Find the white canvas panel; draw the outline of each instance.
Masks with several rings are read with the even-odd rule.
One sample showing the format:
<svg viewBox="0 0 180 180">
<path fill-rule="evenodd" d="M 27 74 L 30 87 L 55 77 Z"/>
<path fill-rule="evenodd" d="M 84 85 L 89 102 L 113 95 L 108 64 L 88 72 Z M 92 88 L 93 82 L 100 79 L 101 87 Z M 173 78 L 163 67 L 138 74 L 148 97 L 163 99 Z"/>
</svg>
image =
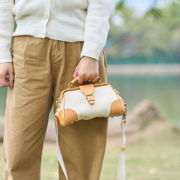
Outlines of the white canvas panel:
<svg viewBox="0 0 180 180">
<path fill-rule="evenodd" d="M 92 105 L 90 105 L 87 101 L 86 96 L 79 90 L 72 91 L 66 92 L 66 98 L 65 105 L 65 109 L 72 109 L 76 112 L 78 116 L 78 120 L 86 120 L 90 119 L 94 117 L 108 117 L 110 114 L 110 107 L 112 103 L 113 102 L 118 99 L 116 95 L 111 88 L 107 85 L 106 86 L 102 86 L 96 87 L 94 89 L 93 97 L 94 95 L 95 103 Z"/>
</svg>

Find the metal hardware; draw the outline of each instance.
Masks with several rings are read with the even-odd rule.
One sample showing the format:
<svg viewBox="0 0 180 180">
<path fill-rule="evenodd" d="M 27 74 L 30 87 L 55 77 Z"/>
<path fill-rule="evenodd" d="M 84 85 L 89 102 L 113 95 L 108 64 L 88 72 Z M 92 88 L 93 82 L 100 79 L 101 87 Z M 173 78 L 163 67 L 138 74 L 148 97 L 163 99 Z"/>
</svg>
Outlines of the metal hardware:
<svg viewBox="0 0 180 180">
<path fill-rule="evenodd" d="M 55 113 L 56 115 L 57 117 L 58 115 L 59 108 L 57 108 Z"/>
<path fill-rule="evenodd" d="M 93 96 L 93 94 L 86 94 L 86 98 L 88 101 L 88 96 Z"/>
<path fill-rule="evenodd" d="M 60 108 L 61 99 L 59 97 L 58 100 L 56 102 L 57 107 Z"/>
<path fill-rule="evenodd" d="M 125 104 L 125 112 L 124 116 L 128 115 L 127 114 L 127 106 L 125 102 L 124 106 Z"/>
<path fill-rule="evenodd" d="M 120 96 L 119 90 L 118 92 L 115 88 L 114 90 L 119 96 Z"/>
<path fill-rule="evenodd" d="M 73 88 L 74 87 L 72 83 L 70 83 L 70 88 Z"/>
<path fill-rule="evenodd" d="M 126 123 L 126 116 L 123 116 L 122 119 L 123 123 L 127 124 Z"/>
<path fill-rule="evenodd" d="M 57 106 L 55 114 L 57 115 L 59 114 L 57 114 L 59 109 L 61 106 L 60 107 L 61 99 L 59 97 L 58 100 L 56 102 L 56 106 Z"/>
</svg>

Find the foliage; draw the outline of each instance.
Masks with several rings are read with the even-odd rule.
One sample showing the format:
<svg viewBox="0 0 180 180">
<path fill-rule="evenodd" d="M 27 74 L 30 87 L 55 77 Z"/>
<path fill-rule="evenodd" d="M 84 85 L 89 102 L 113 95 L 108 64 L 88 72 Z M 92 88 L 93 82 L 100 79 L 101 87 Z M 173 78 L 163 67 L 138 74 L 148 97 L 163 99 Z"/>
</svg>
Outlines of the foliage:
<svg viewBox="0 0 180 180">
<path fill-rule="evenodd" d="M 121 0 L 121 1 L 117 3 L 116 8 L 118 10 L 119 10 L 123 9 L 124 5 L 124 1 L 126 0 Z"/>
<path fill-rule="evenodd" d="M 156 8 L 152 8 L 144 15 L 147 17 L 153 15 L 151 16 L 155 16 L 153 17 L 157 19 L 162 17 L 162 14 L 160 9 Z"/>
<path fill-rule="evenodd" d="M 155 7 L 151 7 L 153 8 L 150 8 L 150 10 L 148 10 L 145 16 L 151 16 L 151 15 L 155 17 L 153 18 L 158 18 L 162 17 L 162 15 L 161 10 Z M 122 0 L 118 2 L 116 6 L 116 10 L 120 10 L 121 11 L 125 6 L 125 1 L 127 0 Z M 155 6 L 156 4 L 156 0 L 154 4 Z"/>
<path fill-rule="evenodd" d="M 109 39 L 107 43 L 107 56 L 115 57 L 120 57 L 124 58 L 129 57 L 150 57 L 152 56 L 157 58 L 161 56 L 161 59 L 165 57 L 172 57 L 172 62 L 175 56 L 176 62 L 180 60 L 180 53 L 179 49 L 180 43 L 180 10 L 179 12 L 180 7 L 180 3 L 175 3 L 175 2 L 168 5 L 161 10 L 153 8 L 146 13 L 144 17 L 138 17 L 134 16 L 133 12 L 129 7 L 123 6 L 118 5 L 116 10 L 111 20 L 111 28 L 109 34 Z M 118 17 L 123 23 L 114 23 L 114 18 L 117 22 Z M 108 48 L 108 43 L 111 44 Z"/>
</svg>

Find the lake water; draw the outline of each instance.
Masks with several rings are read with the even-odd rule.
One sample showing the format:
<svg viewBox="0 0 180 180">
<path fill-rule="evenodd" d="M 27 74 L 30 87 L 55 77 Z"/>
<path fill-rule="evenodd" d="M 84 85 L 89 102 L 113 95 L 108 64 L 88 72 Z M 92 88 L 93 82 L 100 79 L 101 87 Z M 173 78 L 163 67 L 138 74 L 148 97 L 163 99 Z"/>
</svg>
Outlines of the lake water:
<svg viewBox="0 0 180 180">
<path fill-rule="evenodd" d="M 171 121 L 179 125 L 180 127 L 180 76 L 178 75 L 167 76 L 161 75 L 155 76 L 145 75 L 141 76 L 131 75 L 109 75 L 108 78 L 108 82 L 112 85 L 114 89 L 117 89 L 120 93 L 121 97 L 124 99 L 127 104 L 128 108 L 128 113 L 132 111 L 135 106 L 141 101 L 145 99 L 148 99 L 149 101 L 158 103 L 162 111 L 162 113 L 166 114 L 167 118 Z M 5 112 L 5 105 L 7 90 L 7 88 L 0 88 L 0 116 L 4 116 Z M 50 115 L 50 119 L 53 119 L 53 111 L 51 111 Z"/>
</svg>

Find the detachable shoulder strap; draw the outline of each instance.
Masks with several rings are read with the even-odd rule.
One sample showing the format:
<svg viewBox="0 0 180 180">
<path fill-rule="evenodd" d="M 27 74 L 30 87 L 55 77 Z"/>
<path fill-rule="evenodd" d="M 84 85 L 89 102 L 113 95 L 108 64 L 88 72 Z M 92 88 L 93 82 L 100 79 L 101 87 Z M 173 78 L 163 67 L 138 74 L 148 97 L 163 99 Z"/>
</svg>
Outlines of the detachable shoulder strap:
<svg viewBox="0 0 180 180">
<path fill-rule="evenodd" d="M 57 157 L 61 167 L 63 171 L 66 178 L 66 180 L 68 180 L 67 172 L 65 167 L 62 155 L 60 149 L 58 139 L 58 124 L 56 127 L 56 135 L 57 149 Z"/>
<path fill-rule="evenodd" d="M 126 118 L 127 117 L 123 116 L 121 122 L 122 139 L 121 153 L 120 156 L 118 166 L 118 173 L 117 180 L 124 180 L 126 179 L 125 166 L 125 155 L 126 143 L 125 134 L 126 122 Z M 66 180 L 68 180 L 68 176 L 67 173 L 63 159 L 60 149 L 58 139 L 58 124 L 56 127 L 56 134 L 57 150 L 57 157 L 61 167 L 63 171 L 66 178 Z"/>
<path fill-rule="evenodd" d="M 122 141 L 121 152 L 118 165 L 118 173 L 117 180 L 124 180 L 126 179 L 125 164 L 125 155 L 126 143 L 125 134 L 126 122 L 126 118 L 127 117 L 123 116 L 121 122 L 122 139 Z"/>
</svg>

